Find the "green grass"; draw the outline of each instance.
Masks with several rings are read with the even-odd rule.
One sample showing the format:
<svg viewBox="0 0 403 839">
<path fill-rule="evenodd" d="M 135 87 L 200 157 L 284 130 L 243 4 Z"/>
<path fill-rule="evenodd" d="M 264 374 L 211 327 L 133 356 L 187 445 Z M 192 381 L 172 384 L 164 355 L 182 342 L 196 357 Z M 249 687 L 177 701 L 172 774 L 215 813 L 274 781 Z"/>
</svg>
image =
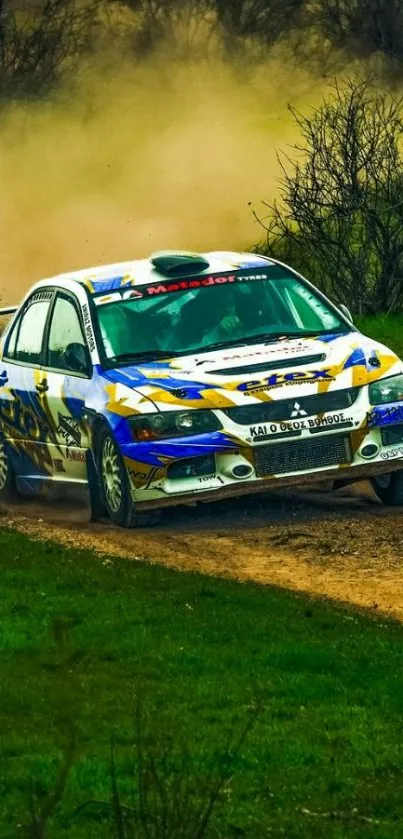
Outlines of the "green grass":
<svg viewBox="0 0 403 839">
<path fill-rule="evenodd" d="M 114 741 L 117 781 L 122 803 L 131 805 L 138 778 L 136 735 L 139 727 L 145 762 L 153 755 L 167 790 L 181 772 L 186 778 L 196 804 L 205 797 L 206 778 L 224 769 L 229 734 L 239 735 L 255 703 L 263 706 L 256 723 L 233 762 L 233 778 L 213 816 L 208 836 L 237 837 L 364 837 L 386 839 L 401 837 L 403 766 L 402 716 L 403 708 L 403 628 L 279 590 L 179 573 L 125 560 L 104 561 L 88 553 L 35 542 L 7 530 L 0 530 L 1 597 L 0 622 L 0 837 L 22 836 L 81 839 L 136 835 L 117 832 L 95 806 L 74 812 L 88 800 L 110 801 L 110 742 Z M 32 800 L 37 811 L 48 803 L 62 763 L 74 755 L 65 791 L 42 832 L 27 831 Z M 334 811 L 336 818 L 307 814 L 304 809 L 318 814 Z M 140 725 L 135 724 L 136 709 L 140 709 Z M 162 829 L 149 835 L 164 837 Z"/>
<path fill-rule="evenodd" d="M 391 315 L 379 314 L 372 316 L 367 316 L 362 318 L 356 317 L 355 322 L 359 329 L 365 334 L 370 336 L 391 348 L 398 354 L 400 358 L 403 358 L 403 315 Z"/>
</svg>

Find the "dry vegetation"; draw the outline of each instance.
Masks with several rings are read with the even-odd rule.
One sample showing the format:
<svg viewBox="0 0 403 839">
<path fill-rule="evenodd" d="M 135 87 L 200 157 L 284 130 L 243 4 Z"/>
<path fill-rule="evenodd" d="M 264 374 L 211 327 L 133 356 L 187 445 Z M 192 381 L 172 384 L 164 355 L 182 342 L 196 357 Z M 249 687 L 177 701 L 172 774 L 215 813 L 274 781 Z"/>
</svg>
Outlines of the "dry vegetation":
<svg viewBox="0 0 403 839">
<path fill-rule="evenodd" d="M 208 55 L 212 45 L 233 60 L 235 55 L 251 61 L 267 57 L 271 49 L 280 42 L 287 43 L 297 58 L 323 61 L 324 55 L 335 57 L 336 52 L 347 58 L 370 58 L 379 54 L 387 59 L 384 70 L 399 75 L 403 58 L 403 0 L 299 0 L 20 0 L 0 0 L 0 93 L 3 98 L 42 96 L 56 85 L 65 71 L 69 71 L 83 54 L 92 52 L 111 40 L 126 45 L 134 60 L 139 60 L 162 43 L 169 45 L 170 52 L 187 59 L 198 54 Z"/>
<path fill-rule="evenodd" d="M 0 272 L 0 294 L 6 302 L 14 302 L 17 287 L 23 292 L 37 277 L 90 264 L 115 261 L 159 247 L 251 247 L 263 234 L 252 218 L 261 220 L 268 233 L 264 249 L 291 262 L 329 292 L 361 314 L 398 311 L 402 300 L 403 255 L 401 185 L 403 179 L 401 100 L 398 90 L 403 62 L 403 0 L 237 0 L 25 0 L 21 3 L 0 0 L 0 98 L 3 102 L 0 155 L 3 173 Z M 351 81 L 340 80 L 334 92 L 329 90 L 334 71 L 343 69 Z M 370 76 L 375 67 L 383 72 L 383 89 L 372 86 Z M 293 146 L 288 161 L 276 153 L 287 145 Z"/>
</svg>

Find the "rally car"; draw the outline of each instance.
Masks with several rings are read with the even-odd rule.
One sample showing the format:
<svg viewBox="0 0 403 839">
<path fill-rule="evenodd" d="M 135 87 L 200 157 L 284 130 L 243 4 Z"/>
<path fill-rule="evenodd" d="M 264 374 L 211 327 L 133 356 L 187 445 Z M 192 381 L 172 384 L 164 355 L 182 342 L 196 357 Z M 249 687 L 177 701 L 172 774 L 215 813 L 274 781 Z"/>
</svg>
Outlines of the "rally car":
<svg viewBox="0 0 403 839">
<path fill-rule="evenodd" d="M 107 515 L 119 525 L 133 526 L 142 510 L 246 494 L 321 481 L 347 482 L 369 477 L 379 497 L 388 504 L 403 504 L 403 364 L 394 352 L 357 331 L 346 307 L 335 305 L 291 267 L 263 256 L 247 253 L 217 252 L 210 253 L 160 252 L 147 259 L 99 267 L 45 279 L 32 287 L 19 307 L 0 311 L 3 316 L 13 314 L 0 339 L 0 492 L 33 494 L 47 482 L 89 485 L 94 515 Z"/>
</svg>

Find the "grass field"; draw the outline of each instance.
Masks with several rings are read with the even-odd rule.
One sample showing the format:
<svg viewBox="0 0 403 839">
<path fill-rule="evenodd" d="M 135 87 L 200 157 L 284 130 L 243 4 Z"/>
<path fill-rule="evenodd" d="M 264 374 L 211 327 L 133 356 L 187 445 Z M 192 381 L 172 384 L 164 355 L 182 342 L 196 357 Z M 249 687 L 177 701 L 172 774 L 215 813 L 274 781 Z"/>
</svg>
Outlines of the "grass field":
<svg viewBox="0 0 403 839">
<path fill-rule="evenodd" d="M 368 335 L 392 348 L 402 359 L 403 357 L 403 316 L 399 315 L 390 316 L 381 314 L 381 315 L 368 316 L 364 318 L 355 317 L 355 322 L 358 327 L 364 334 Z"/>
<path fill-rule="evenodd" d="M 87 553 L 32 541 L 3 527 L 0 531 L 1 592 L 0 793 L 0 836 L 4 839 L 20 836 L 81 839 L 143 837 L 288 837 L 395 839 L 402 836 L 403 800 L 403 748 L 401 725 L 403 706 L 403 627 L 278 590 L 178 573 L 144 563 L 103 559 Z M 226 781 L 204 834 L 199 810 L 211 796 L 211 784 L 221 777 Z M 228 742 L 238 740 L 249 724 L 248 736 L 238 749 Z"/>
</svg>

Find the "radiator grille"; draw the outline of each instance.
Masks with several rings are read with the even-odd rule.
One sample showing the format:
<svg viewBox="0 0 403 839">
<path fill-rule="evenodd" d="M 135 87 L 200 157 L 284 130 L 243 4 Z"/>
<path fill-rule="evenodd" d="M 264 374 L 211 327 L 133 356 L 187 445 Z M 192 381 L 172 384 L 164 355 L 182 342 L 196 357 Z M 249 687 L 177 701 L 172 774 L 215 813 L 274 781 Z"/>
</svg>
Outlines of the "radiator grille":
<svg viewBox="0 0 403 839">
<path fill-rule="evenodd" d="M 352 459 L 352 454 L 349 435 L 327 435 L 320 438 L 303 441 L 293 441 L 287 443 L 262 445 L 254 447 L 255 470 L 258 477 L 270 474 L 283 474 L 303 471 L 323 467 L 351 463 Z"/>
<path fill-rule="evenodd" d="M 254 424 L 272 421 L 279 421 L 286 420 L 292 417 L 296 401 L 304 412 L 303 416 L 312 416 L 328 412 L 345 410 L 352 406 L 358 397 L 359 387 L 332 391 L 326 393 L 309 395 L 291 399 L 275 400 L 269 402 L 231 407 L 223 409 L 229 418 L 239 424 Z"/>
</svg>

